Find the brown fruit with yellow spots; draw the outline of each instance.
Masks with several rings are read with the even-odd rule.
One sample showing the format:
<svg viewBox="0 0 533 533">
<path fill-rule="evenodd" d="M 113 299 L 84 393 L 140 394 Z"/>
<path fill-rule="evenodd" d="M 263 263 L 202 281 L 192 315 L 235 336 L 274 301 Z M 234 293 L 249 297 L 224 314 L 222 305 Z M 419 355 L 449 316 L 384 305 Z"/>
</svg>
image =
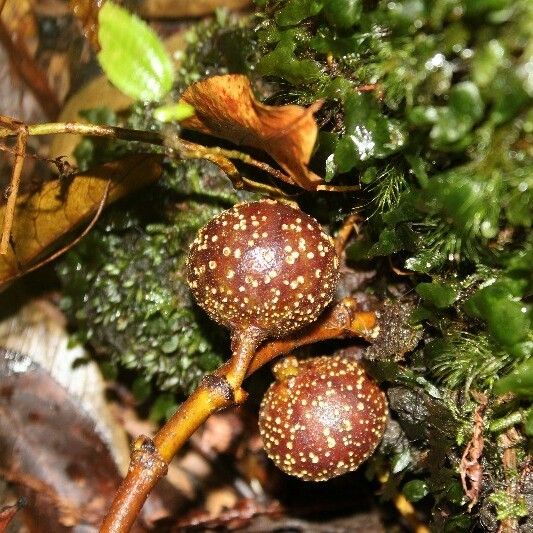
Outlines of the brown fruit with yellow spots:
<svg viewBox="0 0 533 533">
<path fill-rule="evenodd" d="M 262 400 L 259 417 L 259 428 L 267 454 L 279 468 L 288 474 L 310 481 L 324 481 L 354 470 L 371 455 L 382 438 L 386 425 L 388 409 L 385 395 L 356 360 L 336 356 L 324 356 L 299 361 L 289 356 L 273 366 L 277 379 L 270 387 Z"/>
<path fill-rule="evenodd" d="M 234 332 L 254 331 L 256 338 L 278 337 L 283 336 L 314 321 L 333 298 L 338 279 L 338 260 L 331 237 L 324 233 L 317 221 L 297 208 L 271 200 L 239 204 L 217 216 L 201 229 L 191 246 L 188 261 L 188 283 L 198 303 L 215 321 L 228 327 Z"/>
</svg>

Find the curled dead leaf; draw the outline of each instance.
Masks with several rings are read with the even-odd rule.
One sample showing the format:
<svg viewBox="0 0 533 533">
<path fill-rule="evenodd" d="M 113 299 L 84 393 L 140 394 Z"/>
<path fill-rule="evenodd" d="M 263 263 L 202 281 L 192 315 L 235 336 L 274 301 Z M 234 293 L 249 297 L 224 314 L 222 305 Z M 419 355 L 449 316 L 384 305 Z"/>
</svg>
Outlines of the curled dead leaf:
<svg viewBox="0 0 533 533">
<path fill-rule="evenodd" d="M 246 76 L 233 74 L 212 77 L 191 85 L 183 94 L 181 101 L 192 105 L 196 111 L 196 115 L 180 123 L 184 128 L 198 131 L 224 139 L 234 143 L 259 149 L 270 155 L 288 174 L 288 182 L 308 190 L 314 190 L 324 181 L 307 167 L 314 147 L 318 131 L 318 127 L 312 115 L 320 107 L 321 102 L 316 102 L 308 108 L 295 105 L 277 106 L 268 106 L 261 103 L 254 97 L 250 83 Z"/>
<path fill-rule="evenodd" d="M 62 237 L 96 214 L 103 200 L 108 204 L 157 180 L 161 174 L 161 156 L 153 154 L 147 155 L 132 155 L 120 160 L 104 164 L 88 171 L 74 176 L 69 184 L 61 180 L 50 181 L 44 184 L 40 190 L 33 194 L 20 195 L 17 199 L 12 236 L 13 245 L 6 256 L 0 256 L 0 287 L 10 281 L 24 274 L 34 262 L 46 255 L 58 241 Z M 5 206 L 0 206 L 0 221 L 4 218 Z"/>
</svg>

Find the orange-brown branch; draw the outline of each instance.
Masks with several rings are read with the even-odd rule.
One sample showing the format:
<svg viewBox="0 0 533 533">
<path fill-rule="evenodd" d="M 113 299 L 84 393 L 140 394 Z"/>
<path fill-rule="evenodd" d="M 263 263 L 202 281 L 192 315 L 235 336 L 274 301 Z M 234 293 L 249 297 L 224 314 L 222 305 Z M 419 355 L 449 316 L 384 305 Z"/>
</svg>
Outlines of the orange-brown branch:
<svg viewBox="0 0 533 533">
<path fill-rule="evenodd" d="M 377 322 L 375 313 L 358 310 L 356 301 L 351 298 L 346 298 L 329 309 L 314 325 L 287 338 L 269 342 L 253 354 L 254 343 L 238 343 L 233 357 L 213 374 L 206 376 L 197 389 L 181 406 L 171 419 L 162 427 L 153 440 L 141 436 L 133 444 L 130 468 L 117 493 L 100 529 L 101 533 L 125 533 L 130 530 L 148 495 L 156 484 L 166 473 L 167 465 L 176 453 L 209 416 L 220 409 L 239 404 L 245 400 L 246 394 L 240 387 L 242 379 L 276 357 L 289 352 L 300 346 L 328 339 L 353 336 L 371 339 L 377 330 Z"/>
</svg>

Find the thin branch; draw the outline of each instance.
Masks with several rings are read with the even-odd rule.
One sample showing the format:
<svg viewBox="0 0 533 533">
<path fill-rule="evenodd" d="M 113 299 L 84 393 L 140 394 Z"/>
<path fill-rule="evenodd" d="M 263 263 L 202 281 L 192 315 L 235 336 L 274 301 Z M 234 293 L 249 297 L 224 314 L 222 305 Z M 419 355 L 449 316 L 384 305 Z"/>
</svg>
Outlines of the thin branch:
<svg viewBox="0 0 533 533">
<path fill-rule="evenodd" d="M 255 351 L 256 344 L 251 338 L 248 342 L 238 343 L 231 360 L 214 373 L 205 376 L 200 385 L 156 435 L 153 440 L 145 436 L 141 436 L 133 443 L 131 460 L 129 469 L 100 528 L 100 533 L 121 533 L 130 531 L 148 495 L 156 484 L 167 472 L 168 464 L 176 453 L 190 437 L 205 421 L 209 416 L 220 409 L 241 403 L 246 399 L 246 394 L 240 387 Z"/>
<path fill-rule="evenodd" d="M 52 123 L 44 123 L 27 125 L 28 135 L 33 136 L 63 134 L 72 134 L 101 137 L 107 137 L 131 141 L 137 141 L 157 145 L 163 145 L 163 137 L 158 133 L 154 132 L 102 125 L 77 123 L 71 122 L 54 122 Z M 0 137 L 9 137 L 17 135 L 10 127 L 0 128 Z"/>
<path fill-rule="evenodd" d="M 240 404 L 245 400 L 246 394 L 240 386 L 244 378 L 274 358 L 299 346 L 327 339 L 351 336 L 362 336 L 370 338 L 376 325 L 376 315 L 369 312 L 363 312 L 357 309 L 357 302 L 348 297 L 330 309 L 316 325 L 284 340 L 272 341 L 254 353 L 258 338 L 250 337 L 234 347 L 234 356 L 214 373 L 205 377 L 196 390 L 180 407 L 174 415 L 160 430 L 152 440 L 141 435 L 133 444 L 130 468 L 117 493 L 100 529 L 100 533 L 125 533 L 129 531 L 141 509 L 146 498 L 156 484 L 166 473 L 168 463 L 188 439 L 209 416 L 220 409 Z"/>
<path fill-rule="evenodd" d="M 249 375 L 278 356 L 289 353 L 302 346 L 330 339 L 349 337 L 359 337 L 369 340 L 374 339 L 377 323 L 377 318 L 375 312 L 358 310 L 357 300 L 347 297 L 326 311 L 310 326 L 287 337 L 270 341 L 258 349 L 247 374 Z"/>
<path fill-rule="evenodd" d="M 194 158 L 207 158 L 219 156 L 229 159 L 234 159 L 239 160 L 251 166 L 254 166 L 285 182 L 290 178 L 282 172 L 263 162 L 254 159 L 247 154 L 236 150 L 225 149 L 218 147 L 207 147 L 190 142 L 177 137 L 171 137 L 166 139 L 165 145 L 177 151 L 180 156 L 185 159 Z M 243 188 L 241 186 L 236 188 Z"/>
<path fill-rule="evenodd" d="M 264 162 L 254 159 L 250 155 L 240 151 L 215 147 L 208 147 L 173 136 L 164 136 L 155 132 L 102 125 L 75 123 L 41 123 L 27 126 L 29 136 L 64 134 L 75 134 L 88 136 L 101 137 L 141 142 L 165 147 L 170 149 L 169 156 L 177 156 L 183 159 L 208 159 L 218 166 L 227 174 L 235 188 L 269 193 L 281 197 L 288 196 L 285 192 L 278 188 L 242 177 L 236 168 L 230 160 L 239 160 L 246 164 L 260 169 L 276 178 L 286 182 L 291 181 L 289 177 L 281 171 Z M 339 186 L 322 184 L 317 186 L 317 191 L 334 192 L 351 192 L 359 190 L 359 186 Z M 12 129 L 7 127 L 0 127 L 0 137 L 11 137 L 16 135 Z"/>
<path fill-rule="evenodd" d="M 352 185 L 339 185 L 319 184 L 316 188 L 317 191 L 330 192 L 344 193 L 351 192 L 355 192 L 360 190 L 360 186 L 356 185 L 350 186 Z"/>
<path fill-rule="evenodd" d="M 9 189 L 0 239 L 0 255 L 7 255 L 9 251 L 9 247 L 11 238 L 11 231 L 13 224 L 14 215 L 22 171 L 24 162 L 28 133 L 26 126 L 21 123 L 14 125 L 17 129 L 16 154 Z"/>
<path fill-rule="evenodd" d="M 273 193 L 278 196 L 287 196 L 284 192 L 280 189 L 242 177 L 236 168 L 230 160 L 235 159 L 260 169 L 279 179 L 286 180 L 286 176 L 280 171 L 263 162 L 257 160 L 242 152 L 215 147 L 207 147 L 175 137 L 170 138 L 154 132 L 102 125 L 75 123 L 48 123 L 36 124 L 27 126 L 28 135 L 33 136 L 63 134 L 73 134 L 141 142 L 165 147 L 169 149 L 168 156 L 177 156 L 183 159 L 208 159 L 218 166 L 228 175 L 235 188 Z M 0 127 L 0 137 L 11 137 L 17 135 L 11 127 Z"/>
</svg>

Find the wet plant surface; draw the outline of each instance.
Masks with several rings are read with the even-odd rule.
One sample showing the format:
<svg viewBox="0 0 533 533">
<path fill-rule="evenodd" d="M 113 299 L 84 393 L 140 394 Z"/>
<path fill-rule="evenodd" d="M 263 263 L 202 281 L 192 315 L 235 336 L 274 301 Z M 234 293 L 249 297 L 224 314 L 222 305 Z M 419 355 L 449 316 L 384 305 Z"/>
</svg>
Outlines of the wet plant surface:
<svg viewBox="0 0 533 533">
<path fill-rule="evenodd" d="M 531 307 L 533 250 L 532 223 L 532 9 L 528 2 L 454 0 L 379 2 L 311 0 L 259 1 L 245 14 L 222 13 L 189 26 L 179 65 L 159 59 L 165 74 L 153 97 L 137 96 L 138 86 L 121 88 L 137 102 L 115 109 L 94 106 L 82 115 L 91 124 L 150 132 L 157 140 L 147 145 L 136 139 L 83 137 L 69 156 L 94 186 L 94 167 L 141 153 L 155 161 L 111 199 L 122 199 L 100 214 L 101 197 L 115 194 L 102 183 L 90 202 L 79 200 L 89 219 L 97 213 L 89 233 L 54 264 L 62 309 L 71 322 L 72 340 L 90 348 L 106 377 L 132 393 L 141 417 L 161 424 L 208 375 L 231 355 L 229 333 L 214 323 L 195 302 L 187 285 L 186 263 L 189 247 L 201 226 L 237 202 L 272 197 L 295 202 L 341 244 L 341 276 L 336 301 L 352 297 L 361 311 L 375 314 L 378 326 L 360 340 L 339 340 L 340 334 L 321 337 L 333 340 L 297 350 L 299 356 L 345 353 L 357 358 L 386 394 L 391 418 L 379 447 L 358 472 L 313 488 L 277 473 L 257 444 L 256 409 L 272 377 L 261 371 L 248 382 L 249 406 L 240 413 L 254 429 L 243 430 L 226 457 L 245 480 L 259 480 L 264 501 L 281 500 L 283 509 L 239 508 L 240 527 L 246 527 L 246 514 L 298 518 L 290 509 L 303 508 L 291 491 L 332 504 L 332 494 L 348 495 L 363 482 L 375 493 L 382 526 L 397 528 L 421 522 L 434 531 L 530 531 L 532 498 L 530 439 L 533 432 Z M 76 225 L 69 221 L 64 229 L 21 206 L 12 230 L 22 248 L 17 221 L 47 224 L 64 236 Z M 222 514 L 214 525 L 196 509 L 187 518 L 201 527 L 227 527 L 232 518 Z M 30 262 L 51 252 L 48 244 L 29 235 Z M 182 142 L 224 149 L 189 158 Z M 368 501 L 364 511 L 342 498 L 339 515 L 376 511 Z M 0 283 L 11 278 L 15 263 L 0 258 Z M 399 498 L 415 506 L 418 516 L 396 515 Z M 168 122 L 166 113 L 189 113 L 175 103 L 192 105 L 197 114 Z M 77 179 L 65 198 L 78 201 L 83 181 Z M 310 523 L 293 526 L 305 532 Z M 128 177 L 121 162 L 117 172 Z M 278 106 L 293 106 L 290 114 Z M 55 199 L 64 210 L 69 203 Z"/>
</svg>

